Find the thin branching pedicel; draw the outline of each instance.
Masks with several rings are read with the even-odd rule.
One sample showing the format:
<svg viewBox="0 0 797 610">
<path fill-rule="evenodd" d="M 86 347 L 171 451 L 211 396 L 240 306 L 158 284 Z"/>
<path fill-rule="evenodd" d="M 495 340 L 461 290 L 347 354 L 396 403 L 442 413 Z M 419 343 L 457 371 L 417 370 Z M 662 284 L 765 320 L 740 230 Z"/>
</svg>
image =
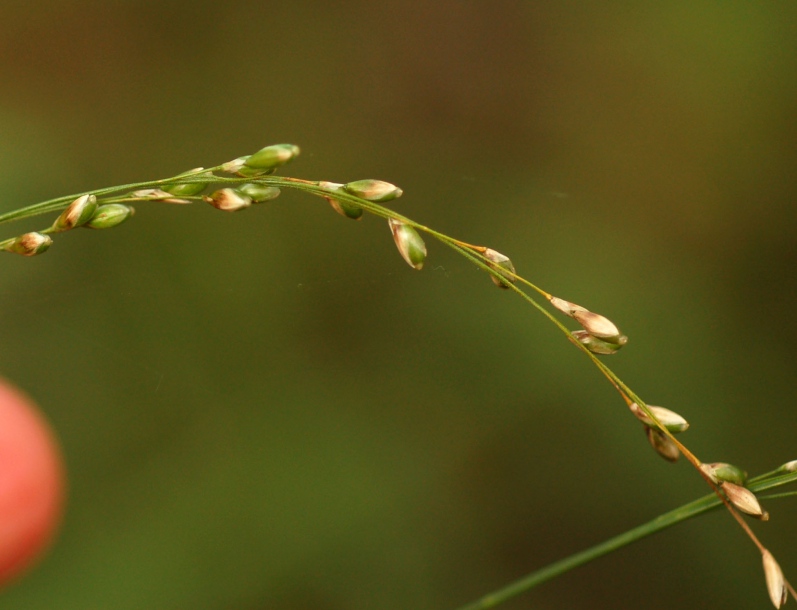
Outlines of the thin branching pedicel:
<svg viewBox="0 0 797 610">
<path fill-rule="evenodd" d="M 393 184 L 379 180 L 365 179 L 344 184 L 274 176 L 274 172 L 297 157 L 301 151 L 293 144 L 277 144 L 208 169 L 196 168 L 166 179 L 99 189 L 86 193 L 57 198 L 0 215 L 0 224 L 48 213 L 61 212 L 49 227 L 0 241 L 0 250 L 32 257 L 47 251 L 54 242 L 52 237 L 79 228 L 107 229 L 117 226 L 133 215 L 132 203 L 187 204 L 204 201 L 220 211 L 237 212 L 277 198 L 283 188 L 300 190 L 324 199 L 343 217 L 359 220 L 367 213 L 386 219 L 399 253 L 411 268 L 421 270 L 427 257 L 427 247 L 420 234 L 425 233 L 453 249 L 487 273 L 497 287 L 516 293 L 543 314 L 585 354 L 616 389 L 631 412 L 642 424 L 650 445 L 666 460 L 675 462 L 681 454 L 694 466 L 715 494 L 714 505 L 724 504 L 762 554 L 766 582 L 771 601 L 778 609 L 790 595 L 797 597 L 774 558 L 753 533 L 739 512 L 764 520 L 770 515 L 761 508 L 754 491 L 796 480 L 797 461 L 789 462 L 773 472 L 748 482 L 746 474 L 736 466 L 720 462 L 703 463 L 674 436 L 687 430 L 689 424 L 681 415 L 668 409 L 647 405 L 596 356 L 616 354 L 629 340 L 611 320 L 584 307 L 552 295 L 518 275 L 510 258 L 491 248 L 466 243 L 429 228 L 380 205 L 402 196 L 402 190 Z M 618 547 L 619 543 L 610 542 L 604 549 L 590 550 L 557 563 L 471 605 L 466 608 L 488 608 L 569 569 Z M 526 291 L 536 292 L 558 312 L 575 321 L 582 328 L 570 330 Z M 623 544 L 653 532 L 660 524 L 639 529 L 637 538 L 627 537 Z M 212 185 L 216 190 L 204 195 Z"/>
</svg>

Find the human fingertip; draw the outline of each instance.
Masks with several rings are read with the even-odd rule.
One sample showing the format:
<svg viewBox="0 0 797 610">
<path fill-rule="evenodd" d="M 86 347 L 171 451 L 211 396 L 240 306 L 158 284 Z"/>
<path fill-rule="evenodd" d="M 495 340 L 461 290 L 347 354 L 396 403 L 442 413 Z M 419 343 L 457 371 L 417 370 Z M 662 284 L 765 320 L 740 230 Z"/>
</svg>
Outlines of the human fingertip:
<svg viewBox="0 0 797 610">
<path fill-rule="evenodd" d="M 64 467 L 60 449 L 51 428 L 32 400 L 5 381 L 0 380 L 0 585 L 4 584 L 30 567 L 49 546 L 57 531 L 63 510 L 65 491 Z"/>
</svg>

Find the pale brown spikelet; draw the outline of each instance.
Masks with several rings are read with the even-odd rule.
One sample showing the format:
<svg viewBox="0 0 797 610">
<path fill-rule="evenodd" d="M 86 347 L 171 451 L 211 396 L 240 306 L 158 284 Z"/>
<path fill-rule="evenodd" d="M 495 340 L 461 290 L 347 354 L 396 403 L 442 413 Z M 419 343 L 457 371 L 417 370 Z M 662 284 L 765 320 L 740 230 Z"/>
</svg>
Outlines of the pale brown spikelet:
<svg viewBox="0 0 797 610">
<path fill-rule="evenodd" d="M 592 312 L 581 306 L 551 295 L 549 300 L 553 307 L 578 321 L 589 335 L 603 342 L 621 347 L 627 343 L 628 339 L 626 335 L 622 334 L 615 324 L 604 316 Z M 617 349 L 600 351 L 589 348 L 595 353 L 613 353 Z M 586 346 L 587 342 L 578 338 Z"/>
<path fill-rule="evenodd" d="M 494 284 L 500 288 L 505 289 L 509 288 L 509 283 L 513 283 L 516 281 L 514 276 L 509 274 L 515 274 L 515 268 L 511 260 L 505 255 L 492 249 L 488 248 L 483 252 L 483 256 L 490 262 L 490 267 L 499 273 L 501 277 L 493 275 L 490 276 Z"/>
<path fill-rule="evenodd" d="M 4 248 L 6 251 L 16 253 L 25 256 L 33 256 L 43 253 L 49 248 L 52 243 L 52 238 L 48 235 L 37 232 L 30 232 L 19 236 Z"/>
<path fill-rule="evenodd" d="M 779 565 L 769 551 L 765 549 L 762 553 L 762 559 L 766 582 L 770 598 L 775 608 L 780 608 L 786 603 L 788 596 L 788 590 L 783 573 Z"/>
<path fill-rule="evenodd" d="M 668 461 L 673 462 L 677 461 L 680 454 L 678 447 L 667 435 L 657 428 L 653 428 L 645 426 L 646 435 L 651 445 L 659 455 Z"/>
<path fill-rule="evenodd" d="M 760 505 L 757 498 L 751 491 L 746 488 L 736 484 L 725 481 L 720 483 L 721 488 L 732 505 L 742 512 L 764 521 L 769 520 L 769 515 Z"/>
<path fill-rule="evenodd" d="M 212 206 L 223 211 L 237 211 L 250 206 L 252 202 L 251 198 L 242 194 L 231 188 L 224 188 L 216 191 L 209 196 L 204 196 L 203 199 Z"/>
<path fill-rule="evenodd" d="M 550 302 L 555 308 L 569 316 L 573 317 L 576 312 L 587 312 L 588 310 L 576 304 L 564 300 L 551 295 Z"/>
<path fill-rule="evenodd" d="M 680 415 L 668 409 L 657 406 L 647 405 L 647 407 L 665 428 L 673 433 L 677 433 L 682 432 L 688 429 L 689 423 Z M 637 418 L 648 426 L 654 427 L 657 425 L 652 418 L 646 414 L 637 403 L 630 403 L 629 408 Z"/>
<path fill-rule="evenodd" d="M 54 222 L 51 228 L 53 232 L 57 232 L 66 231 L 86 224 L 92 217 L 98 206 L 96 196 L 90 194 L 86 194 L 79 197 L 69 204 Z"/>
<path fill-rule="evenodd" d="M 616 325 L 607 318 L 603 316 L 590 311 L 574 311 L 572 317 L 578 321 L 584 328 L 590 334 L 607 342 L 619 344 L 623 344 L 627 342 L 627 338 L 619 330 Z"/>
</svg>

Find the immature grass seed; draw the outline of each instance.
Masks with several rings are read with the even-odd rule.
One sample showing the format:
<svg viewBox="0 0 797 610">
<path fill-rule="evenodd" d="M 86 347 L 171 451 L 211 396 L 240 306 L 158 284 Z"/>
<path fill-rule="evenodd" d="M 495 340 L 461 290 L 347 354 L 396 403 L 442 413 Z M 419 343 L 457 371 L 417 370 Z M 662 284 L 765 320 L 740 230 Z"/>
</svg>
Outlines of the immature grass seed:
<svg viewBox="0 0 797 610">
<path fill-rule="evenodd" d="M 777 471 L 788 473 L 797 471 L 797 460 L 793 460 L 788 462 L 787 462 L 779 467 Z"/>
<path fill-rule="evenodd" d="M 735 484 L 743 487 L 747 479 L 747 473 L 741 469 L 733 465 L 726 463 L 716 462 L 718 463 L 704 463 L 700 465 L 700 468 L 716 485 L 723 481 Z"/>
<path fill-rule="evenodd" d="M 366 179 L 348 183 L 343 185 L 343 189 L 350 194 L 360 197 L 369 201 L 380 202 L 386 202 L 400 197 L 403 193 L 402 189 L 390 183 L 384 181 L 371 179 Z"/>
<path fill-rule="evenodd" d="M 45 252 L 52 244 L 53 240 L 47 235 L 37 232 L 31 232 L 18 236 L 12 243 L 5 247 L 6 251 L 19 254 L 23 256 L 34 256 Z"/>
<path fill-rule="evenodd" d="M 618 328 L 609 320 L 605 317 L 590 311 L 575 311 L 571 316 L 580 323 L 589 334 L 606 342 L 620 345 L 624 345 L 627 341 L 627 337 L 621 334 Z"/>
<path fill-rule="evenodd" d="M 761 506 L 753 492 L 739 485 L 724 481 L 720 483 L 720 487 L 724 492 L 729 501 L 740 511 L 766 522 L 769 518 L 769 514 Z"/>
<path fill-rule="evenodd" d="M 679 433 L 689 429 L 689 423 L 680 415 L 668 409 L 661 407 L 648 405 L 647 407 L 665 428 L 672 433 Z M 650 427 L 656 427 L 656 423 L 641 409 L 637 403 L 630 403 L 629 408 L 638 419 Z"/>
<path fill-rule="evenodd" d="M 554 296 L 550 297 L 550 303 L 557 309 L 562 312 L 571 317 L 577 312 L 587 312 L 588 310 L 580 306 Z"/>
<path fill-rule="evenodd" d="M 408 224 L 391 218 L 387 220 L 393 235 L 394 241 L 401 255 L 410 266 L 417 270 L 422 269 L 427 253 L 426 247 L 424 242 L 416 230 Z"/>
<path fill-rule="evenodd" d="M 69 230 L 83 225 L 90 221 L 96 211 L 98 206 L 96 196 L 92 195 L 83 195 L 72 202 L 63 211 L 54 222 L 51 228 L 55 232 L 60 232 Z"/>
<path fill-rule="evenodd" d="M 360 207 L 350 203 L 332 198 L 333 197 L 324 196 L 324 197 L 335 211 L 344 217 L 356 220 L 360 220 L 364 214 L 364 210 Z"/>
<path fill-rule="evenodd" d="M 782 570 L 777 562 L 768 550 L 763 550 L 762 555 L 763 566 L 769 595 L 775 608 L 780 608 L 786 603 L 788 596 L 788 590 Z"/>
<path fill-rule="evenodd" d="M 99 206 L 90 221 L 83 226 L 87 228 L 96 229 L 106 229 L 115 227 L 122 223 L 135 214 L 135 210 L 131 207 L 122 204 L 112 203 Z"/>
<path fill-rule="evenodd" d="M 364 211 L 361 207 L 351 203 L 337 199 L 331 196 L 324 195 L 324 197 L 334 210 L 341 215 L 347 218 L 358 220 L 363 216 Z M 335 183 L 327 181 L 319 181 L 318 186 L 333 193 L 337 193 L 344 190 L 344 185 L 340 183 Z"/>
<path fill-rule="evenodd" d="M 572 334 L 591 351 L 598 354 L 611 354 L 627 343 L 628 338 L 620 332 L 616 325 L 604 316 L 592 312 L 581 306 L 551 295 L 549 301 L 555 308 L 578 321 L 587 333 L 600 342 L 593 342 L 582 339 L 582 335 L 577 335 L 578 330 Z M 604 346 L 604 343 L 618 346 L 614 349 Z"/>
<path fill-rule="evenodd" d="M 197 182 L 176 182 L 176 183 L 164 186 L 163 190 L 171 194 L 179 197 L 188 196 L 194 196 L 203 192 L 207 186 L 207 183 Z M 204 172 L 204 168 L 197 167 L 177 175 L 178 177 L 185 176 L 194 176 Z"/>
<path fill-rule="evenodd" d="M 209 196 L 204 196 L 203 200 L 221 211 L 237 211 L 249 207 L 252 202 L 251 198 L 240 193 L 234 189 L 230 188 L 224 188 L 214 192 Z"/>
<path fill-rule="evenodd" d="M 509 289 L 509 283 L 514 283 L 516 279 L 502 271 L 508 271 L 513 274 L 516 272 L 515 268 L 511 260 L 506 256 L 492 249 L 488 248 L 483 252 L 483 256 L 491 263 L 489 266 L 500 273 L 501 278 L 491 274 L 490 277 L 494 284 L 500 288 L 505 289 Z"/>
<path fill-rule="evenodd" d="M 570 333 L 573 339 L 585 346 L 592 353 L 600 355 L 610 355 L 615 354 L 621 348 L 623 344 L 619 344 L 609 343 L 592 335 L 587 330 L 577 330 Z"/>
<path fill-rule="evenodd" d="M 645 431 L 648 439 L 651 445 L 657 453 L 667 461 L 674 462 L 679 458 L 680 451 L 675 443 L 659 429 L 645 426 Z"/>
<path fill-rule="evenodd" d="M 298 146 L 291 144 L 278 144 L 265 147 L 245 159 L 243 165 L 251 169 L 259 171 L 266 171 L 273 170 L 291 161 L 300 154 L 300 150 Z M 243 168 L 239 167 L 236 171 L 240 171 Z"/>
<path fill-rule="evenodd" d="M 276 187 L 259 184 L 247 183 L 238 186 L 236 190 L 242 195 L 249 197 L 252 201 L 252 203 L 261 203 L 275 199 L 281 194 L 280 188 Z"/>
</svg>

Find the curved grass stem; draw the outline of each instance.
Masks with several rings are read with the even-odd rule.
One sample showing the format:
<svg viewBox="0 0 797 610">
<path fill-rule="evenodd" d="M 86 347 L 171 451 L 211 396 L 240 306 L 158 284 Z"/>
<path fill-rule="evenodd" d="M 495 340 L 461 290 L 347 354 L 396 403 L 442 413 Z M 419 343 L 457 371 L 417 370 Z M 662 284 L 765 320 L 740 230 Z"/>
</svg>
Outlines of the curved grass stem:
<svg viewBox="0 0 797 610">
<path fill-rule="evenodd" d="M 369 196 L 366 191 L 352 190 L 356 184 L 377 182 L 382 188 L 386 185 L 401 194 L 394 186 L 378 181 L 362 181 L 343 186 L 327 182 L 262 174 L 252 177 L 215 175 L 219 171 L 233 171 L 228 164 L 158 180 L 109 187 L 75 195 L 60 197 L 0 214 L 0 224 L 62 210 L 81 195 L 94 195 L 101 204 L 115 204 L 146 201 L 169 201 L 168 198 L 141 195 L 138 190 L 164 188 L 177 184 L 219 184 L 233 188 L 248 183 L 268 187 L 294 189 L 323 198 L 332 203 L 343 202 L 355 209 L 359 208 L 376 216 L 400 223 L 432 236 L 489 274 L 499 286 L 510 289 L 529 303 L 559 329 L 598 369 L 614 387 L 629 408 L 633 405 L 645 414 L 662 435 L 685 457 L 706 481 L 715 495 L 694 502 L 592 548 L 551 565 L 460 610 L 474 610 L 493 607 L 504 600 L 615 549 L 676 523 L 723 504 L 763 555 L 768 552 L 716 481 L 702 469 L 702 463 L 657 417 L 644 401 L 540 302 L 529 293 L 534 292 L 561 311 L 568 311 L 574 317 L 584 312 L 596 316 L 578 305 L 576 310 L 559 309 L 562 302 L 568 308 L 574 305 L 558 299 L 515 272 L 513 266 L 499 268 L 487 255 L 496 253 L 485 246 L 471 244 L 454 238 L 426 226 L 368 199 L 351 194 L 355 192 Z M 0 241 L 0 248 L 30 255 L 17 241 L 20 237 Z M 751 482 L 750 489 L 759 483 L 786 480 L 793 481 L 795 474 L 760 478 Z M 38 236 L 63 230 L 58 226 L 43 229 Z M 198 196 L 188 195 L 182 202 L 202 199 Z M 618 349 L 626 339 L 623 335 L 614 350 Z M 272 148 L 285 152 L 284 144 Z M 616 335 L 600 335 L 620 337 L 619 330 Z M 613 353 L 609 350 L 597 353 Z"/>
</svg>

